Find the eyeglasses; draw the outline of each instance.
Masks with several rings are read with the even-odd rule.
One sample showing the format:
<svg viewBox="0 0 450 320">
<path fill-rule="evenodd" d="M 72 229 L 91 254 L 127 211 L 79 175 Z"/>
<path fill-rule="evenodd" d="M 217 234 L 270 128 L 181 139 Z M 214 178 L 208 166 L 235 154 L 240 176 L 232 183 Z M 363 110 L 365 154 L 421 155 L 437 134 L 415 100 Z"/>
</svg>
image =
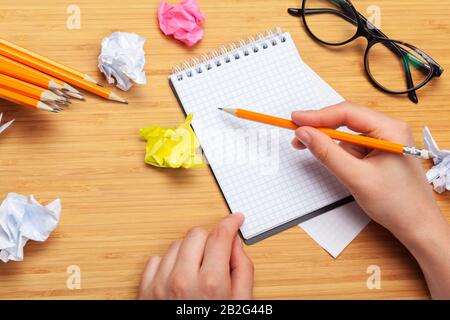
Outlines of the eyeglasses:
<svg viewBox="0 0 450 320">
<path fill-rule="evenodd" d="M 425 86 L 433 77 L 439 77 L 445 71 L 436 61 L 416 47 L 404 42 L 390 39 L 356 10 L 350 0 L 303 0 L 301 9 L 289 8 L 288 12 L 294 16 L 301 17 L 309 35 L 322 44 L 333 46 L 342 46 L 360 37 L 365 37 L 368 41 L 364 61 L 366 74 L 373 85 L 385 93 L 394 94 L 407 94 L 414 103 L 419 102 L 415 91 Z"/>
</svg>

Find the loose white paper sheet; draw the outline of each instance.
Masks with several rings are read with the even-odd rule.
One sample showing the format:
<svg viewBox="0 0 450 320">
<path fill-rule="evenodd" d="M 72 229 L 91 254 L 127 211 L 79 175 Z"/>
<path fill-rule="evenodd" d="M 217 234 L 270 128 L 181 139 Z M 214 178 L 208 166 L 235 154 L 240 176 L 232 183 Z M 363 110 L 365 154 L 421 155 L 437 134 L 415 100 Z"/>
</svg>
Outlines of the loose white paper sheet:
<svg viewBox="0 0 450 320">
<path fill-rule="evenodd" d="M 98 64 L 99 68 L 105 75 L 108 83 L 112 84 L 116 83 L 117 87 L 126 91 L 135 83 L 140 84 L 146 84 L 146 78 L 144 70 L 145 60 L 144 44 L 146 39 L 134 33 L 120 32 L 113 32 L 110 36 L 103 39 L 101 53 L 98 59 Z"/>
<path fill-rule="evenodd" d="M 32 195 L 28 197 L 10 192 L 0 207 L 0 260 L 6 263 L 10 260 L 17 261 L 22 261 L 24 257 L 23 248 L 26 244 L 28 240 L 32 240 L 41 242 L 46 241 L 51 233 L 56 227 L 60 218 L 61 204 L 59 199 L 55 200 L 46 206 L 42 206 Z"/>
<path fill-rule="evenodd" d="M 339 255 L 364 228 L 371 220 L 358 205 L 356 202 L 352 202 L 327 212 L 317 217 L 302 223 L 299 226 L 333 257 L 337 258 Z"/>
</svg>

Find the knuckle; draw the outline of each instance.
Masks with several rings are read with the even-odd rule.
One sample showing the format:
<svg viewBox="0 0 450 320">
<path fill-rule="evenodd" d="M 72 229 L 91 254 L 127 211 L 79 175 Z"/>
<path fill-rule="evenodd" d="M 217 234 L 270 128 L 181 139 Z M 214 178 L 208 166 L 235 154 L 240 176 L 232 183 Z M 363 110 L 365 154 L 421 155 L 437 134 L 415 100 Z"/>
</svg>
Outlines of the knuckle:
<svg viewBox="0 0 450 320">
<path fill-rule="evenodd" d="M 188 237 L 206 237 L 207 235 L 207 231 L 204 229 L 200 227 L 194 227 L 190 229 L 187 234 Z"/>
<path fill-rule="evenodd" d="M 161 258 L 160 256 L 154 256 L 150 257 L 147 263 L 147 265 L 152 265 L 160 262 Z"/>
<path fill-rule="evenodd" d="M 353 102 L 349 100 L 346 100 L 334 106 L 336 110 L 336 111 L 345 113 L 346 112 L 350 112 L 357 108 L 357 105 Z"/>
<path fill-rule="evenodd" d="M 173 242 L 172 242 L 169 247 L 168 250 L 168 251 L 173 250 L 181 245 L 182 241 L 181 240 L 177 240 Z"/>
<path fill-rule="evenodd" d="M 211 274 L 206 274 L 203 281 L 203 286 L 205 291 L 209 296 L 213 296 L 219 291 L 220 287 L 220 279 L 217 275 Z"/>
<path fill-rule="evenodd" d="M 188 286 L 188 282 L 185 276 L 181 273 L 175 271 L 169 281 L 169 286 L 171 294 L 176 298 L 181 298 L 186 292 L 187 294 Z"/>
<path fill-rule="evenodd" d="M 163 285 L 159 284 L 155 284 L 153 287 L 152 291 L 152 295 L 155 300 L 162 300 L 166 299 L 165 292 L 165 288 Z"/>
<path fill-rule="evenodd" d="M 211 238 L 220 239 L 226 238 L 229 234 L 230 232 L 227 224 L 223 222 L 222 222 L 210 233 Z"/>
<path fill-rule="evenodd" d="M 329 156 L 329 149 L 328 147 L 325 147 L 321 148 L 316 151 L 316 155 L 317 159 L 323 163 L 327 163 Z"/>
</svg>

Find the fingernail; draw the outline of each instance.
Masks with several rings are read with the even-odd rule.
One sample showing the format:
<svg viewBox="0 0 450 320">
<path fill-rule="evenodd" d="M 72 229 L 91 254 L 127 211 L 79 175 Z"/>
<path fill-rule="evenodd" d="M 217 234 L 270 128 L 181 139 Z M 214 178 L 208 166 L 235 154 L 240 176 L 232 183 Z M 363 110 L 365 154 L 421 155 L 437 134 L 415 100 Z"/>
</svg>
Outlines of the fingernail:
<svg viewBox="0 0 450 320">
<path fill-rule="evenodd" d="M 307 131 L 303 129 L 302 129 L 295 131 L 296 136 L 305 146 L 309 146 L 311 142 L 311 137 Z"/>
</svg>

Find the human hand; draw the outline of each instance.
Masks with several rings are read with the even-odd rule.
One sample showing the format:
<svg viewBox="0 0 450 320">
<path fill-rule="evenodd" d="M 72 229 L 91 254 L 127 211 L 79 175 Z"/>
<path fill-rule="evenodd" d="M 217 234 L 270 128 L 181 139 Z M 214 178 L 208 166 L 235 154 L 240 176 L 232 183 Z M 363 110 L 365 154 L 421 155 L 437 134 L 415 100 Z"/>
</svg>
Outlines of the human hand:
<svg viewBox="0 0 450 320">
<path fill-rule="evenodd" d="M 253 290 L 253 264 L 244 251 L 241 241 L 237 233 L 244 220 L 243 214 L 234 214 L 223 219 L 209 235 L 203 228 L 193 228 L 187 233 L 185 239 L 171 244 L 164 257 L 151 257 L 143 273 L 139 290 L 138 299 L 155 299 L 159 300 L 166 299 L 251 299 Z"/>
<path fill-rule="evenodd" d="M 312 127 L 337 128 L 341 126 L 346 126 L 355 131 L 372 137 L 400 143 L 409 146 L 414 146 L 414 141 L 412 133 L 409 127 L 405 122 L 391 118 L 383 114 L 370 109 L 347 102 L 343 103 L 316 111 L 300 111 L 292 113 L 292 118 L 295 123 L 302 127 L 296 130 L 293 146 L 298 149 L 302 149 L 306 147 L 348 188 L 364 211 L 374 220 L 388 229 L 401 240 L 419 233 L 427 227 L 431 231 L 436 224 L 447 225 L 438 208 L 426 179 L 424 171 L 419 160 L 412 157 L 397 155 L 375 150 L 371 150 L 344 142 L 336 143 L 329 137 Z"/>
</svg>

